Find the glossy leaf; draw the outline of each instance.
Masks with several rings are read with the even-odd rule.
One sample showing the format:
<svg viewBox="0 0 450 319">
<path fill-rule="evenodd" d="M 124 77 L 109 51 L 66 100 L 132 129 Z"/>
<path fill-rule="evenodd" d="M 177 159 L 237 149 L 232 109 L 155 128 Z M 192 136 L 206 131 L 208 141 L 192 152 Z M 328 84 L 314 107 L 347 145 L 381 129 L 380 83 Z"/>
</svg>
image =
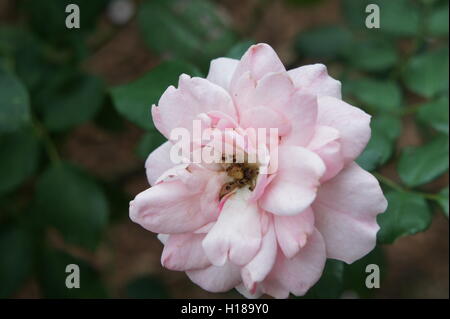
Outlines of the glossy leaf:
<svg viewBox="0 0 450 319">
<path fill-rule="evenodd" d="M 370 265 L 378 265 L 380 272 L 380 284 L 383 288 L 383 281 L 387 272 L 387 267 L 384 254 L 380 246 L 376 246 L 372 251 L 362 258 L 349 265 L 345 265 L 344 276 L 344 283 L 346 291 L 349 291 L 357 294 L 356 297 L 365 298 L 371 297 L 378 289 L 374 288 L 371 289 L 366 286 L 366 280 L 368 275 L 367 268 Z"/>
<path fill-rule="evenodd" d="M 0 135 L 0 193 L 10 191 L 16 188 L 25 180 L 30 177 L 36 170 L 39 158 L 39 142 L 31 130 L 24 130 L 15 133 Z"/>
<path fill-rule="evenodd" d="M 295 43 L 295 48 L 300 55 L 315 59 L 329 59 L 336 58 L 343 49 L 343 48 L 347 47 L 352 40 L 352 34 L 346 29 L 338 25 L 328 25 L 326 26 L 322 26 L 301 32 L 298 36 Z"/>
<path fill-rule="evenodd" d="M 368 144 L 362 154 L 358 157 L 357 162 L 361 167 L 369 171 L 372 171 L 389 160 L 395 148 L 395 140 L 400 135 L 401 129 L 401 121 L 395 117 L 387 115 L 374 117 L 371 123 L 372 134 Z"/>
<path fill-rule="evenodd" d="M 392 42 L 391 42 L 386 39 L 378 37 L 373 37 L 359 40 L 352 43 L 343 50 L 343 56 L 349 65 L 361 70 L 375 72 L 383 71 L 394 66 L 398 59 L 398 54 Z"/>
<path fill-rule="evenodd" d="M 417 118 L 422 122 L 432 127 L 438 131 L 449 135 L 449 101 L 448 96 L 443 96 L 434 100 L 421 105 L 417 114 Z"/>
<path fill-rule="evenodd" d="M 191 65 L 175 61 L 170 62 L 165 62 L 153 69 L 145 75 L 137 80 L 127 84 L 117 86 L 111 89 L 114 104 L 119 113 L 132 122 L 145 129 L 152 129 L 154 128 L 150 113 L 152 104 L 157 104 L 160 97 L 170 85 L 178 86 L 178 78 L 183 73 L 193 76 L 198 75 L 199 71 Z"/>
<path fill-rule="evenodd" d="M 448 136 L 440 136 L 435 138 L 427 144 L 419 147 L 409 147 L 404 149 L 398 164 L 398 172 L 403 182 L 410 187 L 418 186 L 429 182 L 436 178 L 447 171 L 449 166 L 449 151 Z"/>
<path fill-rule="evenodd" d="M 87 75 L 78 75 L 78 74 L 68 78 L 67 80 L 62 82 L 63 85 L 58 87 L 56 91 L 49 94 L 47 102 L 43 110 L 44 123 L 49 130 L 56 131 L 60 131 L 65 130 L 86 122 L 93 118 L 100 109 L 105 97 L 105 91 L 103 83 L 99 78 Z"/>
<path fill-rule="evenodd" d="M 341 261 L 329 259 L 327 261 L 322 275 L 318 282 L 310 289 L 304 297 L 307 298 L 315 298 L 326 299 L 339 298 L 343 292 L 344 268 L 344 263 Z"/>
<path fill-rule="evenodd" d="M 359 79 L 353 80 L 348 83 L 347 84 L 352 95 L 365 106 L 367 106 L 374 112 L 378 112 L 382 113 L 387 112 L 396 112 L 402 105 L 402 92 L 399 86 L 396 82 L 388 80 L 377 80 L 370 78 L 361 78 Z M 380 98 L 380 92 L 382 92 L 382 98 Z"/>
<path fill-rule="evenodd" d="M 190 61 L 202 66 L 209 64 L 209 60 L 216 57 L 224 55 L 231 47 L 235 41 L 235 34 L 228 29 L 226 21 L 218 13 L 217 7 L 207 0 L 194 0 L 190 1 L 176 0 L 155 0 L 143 2 L 138 14 L 138 21 L 143 38 L 149 47 L 161 54 L 183 59 Z"/>
<path fill-rule="evenodd" d="M 100 277 L 100 273 L 84 260 L 77 258 L 62 251 L 49 248 L 45 248 L 42 252 L 38 269 L 38 280 L 43 294 L 45 298 L 107 298 L 108 295 Z M 66 285 L 66 279 L 71 273 L 66 271 L 67 265 L 75 265 L 79 267 L 80 281 L 80 288 L 68 288 Z"/>
<path fill-rule="evenodd" d="M 37 213 L 41 215 L 42 221 L 45 225 L 53 226 L 61 233 L 65 240 L 72 243 L 81 245 L 88 248 L 93 249 L 97 246 L 108 220 L 109 211 L 107 200 L 103 192 L 96 183 L 77 169 L 65 163 L 49 167 L 39 179 L 36 188 L 36 206 Z"/>
<path fill-rule="evenodd" d="M 378 240 L 382 243 L 393 243 L 397 238 L 418 233 L 426 230 L 431 223 L 432 216 L 426 200 L 419 195 L 413 193 L 393 191 L 386 194 L 386 197 L 388 201 L 388 209 L 382 214 L 380 214 L 377 220 L 380 227 L 378 234 Z"/>
<path fill-rule="evenodd" d="M 443 210 L 443 211 L 447 218 L 449 217 L 449 188 L 448 186 L 442 190 L 441 191 L 439 194 L 440 198 L 441 197 L 438 201 Z"/>
<path fill-rule="evenodd" d="M 442 36 L 448 36 L 449 32 L 449 5 L 448 1 L 444 1 L 441 5 L 434 7 L 431 13 L 428 18 L 427 27 L 428 25 L 428 31 L 430 35 L 439 37 Z"/>
<path fill-rule="evenodd" d="M 448 91 L 449 81 L 449 52 L 447 47 L 423 53 L 414 57 L 409 60 L 402 74 L 403 80 L 408 89 L 418 94 L 428 98 L 432 97 L 442 92 Z"/>
<path fill-rule="evenodd" d="M 14 75 L 8 72 L 0 71 L 0 133 L 6 133 L 15 131 L 23 127 L 28 123 L 29 123 L 31 118 L 28 92 L 20 80 Z"/>
<path fill-rule="evenodd" d="M 15 227 L 5 227 L 5 226 L 0 229 L 0 255 L 2 256 L 0 259 L 0 298 L 7 298 L 12 296 L 24 283 L 24 282 L 30 274 L 33 266 L 33 253 L 32 238 L 25 230 Z"/>
<path fill-rule="evenodd" d="M 343 6 L 342 10 L 347 22 L 358 31 L 366 29 L 365 22 L 367 17 L 372 11 L 366 13 L 366 7 L 370 4 L 374 4 L 379 7 L 380 19 L 380 29 L 367 29 L 373 32 L 378 32 L 396 36 L 414 36 L 418 34 L 420 30 L 420 25 L 421 21 L 420 16 L 420 8 L 413 2 L 409 0 L 356 0 L 344 0 L 342 3 Z"/>
</svg>

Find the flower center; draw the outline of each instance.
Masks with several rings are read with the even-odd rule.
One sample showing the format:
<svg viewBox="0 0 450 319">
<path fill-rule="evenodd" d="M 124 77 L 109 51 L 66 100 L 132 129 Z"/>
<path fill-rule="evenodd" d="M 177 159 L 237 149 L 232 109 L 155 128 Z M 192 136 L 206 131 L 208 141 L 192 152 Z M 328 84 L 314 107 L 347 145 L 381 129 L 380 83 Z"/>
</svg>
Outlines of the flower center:
<svg viewBox="0 0 450 319">
<path fill-rule="evenodd" d="M 249 190 L 252 191 L 255 187 L 256 183 L 256 179 L 258 175 L 259 171 L 257 164 L 245 163 L 236 163 L 224 163 L 222 164 L 227 174 L 232 180 L 224 184 L 221 189 L 219 194 L 219 198 L 222 199 L 226 195 L 240 188 L 248 186 Z"/>
</svg>

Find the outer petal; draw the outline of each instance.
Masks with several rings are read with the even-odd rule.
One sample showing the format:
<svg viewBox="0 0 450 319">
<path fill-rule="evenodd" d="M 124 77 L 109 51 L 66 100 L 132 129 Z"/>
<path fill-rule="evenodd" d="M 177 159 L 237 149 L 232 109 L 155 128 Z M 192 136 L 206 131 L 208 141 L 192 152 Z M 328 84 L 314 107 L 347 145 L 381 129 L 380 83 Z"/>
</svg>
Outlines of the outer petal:
<svg viewBox="0 0 450 319">
<path fill-rule="evenodd" d="M 256 299 L 260 297 L 263 293 L 258 287 L 254 293 L 252 293 L 246 288 L 244 284 L 240 284 L 234 288 L 247 299 Z"/>
<path fill-rule="evenodd" d="M 309 208 L 304 211 L 294 216 L 274 216 L 276 236 L 279 246 L 283 253 L 288 258 L 293 258 L 307 242 L 307 238 L 314 232 L 314 215 L 312 209 Z"/>
<path fill-rule="evenodd" d="M 215 205 L 210 206 L 211 209 L 217 208 L 217 210 L 209 211 L 201 208 L 202 196 L 205 196 L 204 191 L 208 178 L 203 183 L 200 178 L 194 177 L 199 184 L 196 188 L 192 187 L 191 183 L 178 180 L 160 183 L 138 194 L 134 200 L 130 202 L 130 219 L 143 227 L 153 232 L 169 234 L 174 233 L 181 233 L 195 230 L 217 218 L 218 206 L 218 195 L 219 189 L 214 190 Z M 221 174 L 209 174 L 210 179 L 222 178 Z"/>
<path fill-rule="evenodd" d="M 321 64 L 314 64 L 312 65 L 307 65 L 288 71 L 288 73 L 294 82 L 295 86 L 301 90 L 308 93 L 319 96 L 331 96 L 336 98 L 341 99 L 341 83 L 328 75 L 327 69 L 325 65 Z"/>
<path fill-rule="evenodd" d="M 264 193 L 259 202 L 263 209 L 277 215 L 283 215 L 287 216 L 297 214 L 303 211 L 314 201 L 319 184 L 319 180 L 325 171 L 325 167 L 323 162 L 318 155 L 304 148 L 295 146 L 281 146 L 278 151 L 278 169 L 275 177 L 271 183 L 267 186 Z"/>
<path fill-rule="evenodd" d="M 379 228 L 376 222 L 376 216 L 387 209 L 387 202 L 377 180 L 370 174 L 359 167 L 355 162 L 349 165 L 334 178 L 320 187 L 316 201 L 312 204 L 316 220 L 316 226 L 323 236 L 326 244 L 328 257 L 351 263 L 367 254 L 376 246 L 376 234 Z"/>
<path fill-rule="evenodd" d="M 186 271 L 186 273 L 191 280 L 202 288 L 208 291 L 213 292 L 225 292 L 237 286 L 241 283 L 240 272 L 239 267 L 230 263 L 227 263 L 222 266 L 209 266 L 203 269 Z"/>
<path fill-rule="evenodd" d="M 223 58 L 218 58 L 211 61 L 210 66 L 209 72 L 207 76 L 207 80 L 211 81 L 211 82 L 220 86 L 226 90 L 228 90 L 231 79 L 238 64 L 239 60 L 228 58 L 221 57 Z"/>
<path fill-rule="evenodd" d="M 236 118 L 236 112 L 231 98 L 227 92 L 222 88 L 205 79 L 195 77 L 191 78 L 184 74 L 180 76 L 179 88 L 169 87 L 160 98 L 158 107 L 152 111 L 158 128 L 165 137 L 170 138 L 170 132 L 175 128 L 185 128 L 191 131 L 193 126 L 193 119 L 199 119 L 199 114 L 206 113 L 210 111 L 219 111 L 229 116 L 234 119 Z"/>
<path fill-rule="evenodd" d="M 342 155 L 346 163 L 353 161 L 363 151 L 369 140 L 371 135 L 370 124 L 370 116 L 362 110 L 333 97 L 319 97 L 319 103 L 318 124 L 320 125 L 331 126 L 339 131 Z"/>
<path fill-rule="evenodd" d="M 322 237 L 316 229 L 308 239 L 307 244 L 293 257 L 289 259 L 285 258 L 283 254 L 278 254 L 276 263 L 272 271 L 262 285 L 265 292 L 279 298 L 287 298 L 286 292 L 291 292 L 297 296 L 302 296 L 318 281 L 322 274 L 325 265 L 326 259 L 325 245 Z"/>
<path fill-rule="evenodd" d="M 257 283 L 262 282 L 272 269 L 276 259 L 277 249 L 277 244 L 273 222 L 270 222 L 268 229 L 266 233 L 263 237 L 261 247 L 259 251 L 256 255 L 246 266 L 242 268 L 241 272 L 242 278 L 246 288 L 249 290 L 250 294 L 255 294 L 256 292 Z"/>
<path fill-rule="evenodd" d="M 176 234 L 170 235 L 169 239 L 166 241 L 161 258 L 162 265 L 167 268 L 172 270 L 181 271 L 204 268 L 210 265 L 210 263 L 203 251 L 201 243 L 206 234 L 185 233 L 183 234 Z"/>
<path fill-rule="evenodd" d="M 150 185 L 154 185 L 158 179 L 163 173 L 169 169 L 173 168 L 176 164 L 172 163 L 170 159 L 170 150 L 173 145 L 172 143 L 168 141 L 161 145 L 150 154 L 147 159 L 145 163 L 146 172 L 148 181 L 149 181 Z"/>
<path fill-rule="evenodd" d="M 228 259 L 235 264 L 240 265 L 245 265 L 255 256 L 259 249 L 261 244 L 261 215 L 256 203 L 250 203 L 248 199 L 251 193 L 248 189 L 244 188 L 239 190 L 226 201 L 224 205 L 217 221 L 203 241 L 203 249 L 213 265 L 220 266 L 224 265 Z"/>
<path fill-rule="evenodd" d="M 322 183 L 334 177 L 341 171 L 344 166 L 344 159 L 341 152 L 341 147 L 338 130 L 328 126 L 317 126 L 315 132 L 314 136 L 308 145 L 307 148 L 313 151 L 321 157 L 324 162 L 326 166 L 326 170 L 325 174 L 321 177 L 321 183 Z"/>
</svg>

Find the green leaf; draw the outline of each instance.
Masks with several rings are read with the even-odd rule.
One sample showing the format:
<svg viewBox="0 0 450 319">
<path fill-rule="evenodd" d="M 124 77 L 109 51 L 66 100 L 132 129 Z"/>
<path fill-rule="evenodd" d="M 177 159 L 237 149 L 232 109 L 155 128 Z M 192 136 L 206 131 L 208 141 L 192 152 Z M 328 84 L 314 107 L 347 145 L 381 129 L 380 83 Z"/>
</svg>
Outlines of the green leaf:
<svg viewBox="0 0 450 319">
<path fill-rule="evenodd" d="M 0 193 L 8 192 L 18 187 L 21 183 L 32 175 L 36 170 L 39 158 L 39 143 L 31 130 L 18 131 L 19 132 L 2 135 L 0 137 Z"/>
<path fill-rule="evenodd" d="M 33 266 L 33 253 L 32 238 L 27 232 L 22 229 L 14 227 L 3 227 L 0 230 L 0 254 L 3 258 L 0 258 L 0 298 L 8 298 L 19 289 L 30 274 Z"/>
<path fill-rule="evenodd" d="M 431 181 L 447 171 L 449 166 L 449 151 L 448 136 L 439 136 L 427 144 L 419 147 L 409 147 L 404 149 L 398 164 L 398 172 L 403 182 L 408 186 L 413 187 L 421 185 Z"/>
<path fill-rule="evenodd" d="M 107 200 L 102 190 L 93 181 L 78 170 L 68 164 L 62 163 L 48 168 L 39 179 L 36 187 L 37 211 L 42 217 L 42 222 L 58 229 L 64 238 L 69 242 L 81 245 L 90 249 L 94 249 L 97 245 L 102 235 L 104 229 L 108 221 L 109 210 Z"/>
<path fill-rule="evenodd" d="M 187 60 L 200 65 L 206 65 L 210 59 L 219 56 L 223 56 L 235 42 L 235 34 L 229 30 L 226 22 L 212 3 L 206 0 L 193 0 L 189 1 L 179 0 L 154 0 L 142 3 L 141 7 L 138 14 L 138 20 L 143 38 L 149 47 L 162 54 Z"/>
<path fill-rule="evenodd" d="M 137 146 L 136 151 L 137 154 L 140 158 L 145 159 L 149 156 L 149 154 L 162 144 L 167 141 L 167 139 L 157 131 L 153 130 L 144 134 L 140 140 Z"/>
<path fill-rule="evenodd" d="M 15 131 L 23 127 L 30 121 L 31 117 L 30 112 L 29 97 L 25 87 L 17 77 L 10 73 L 0 71 L 0 133 L 6 133 Z"/>
<path fill-rule="evenodd" d="M 171 85 L 177 85 L 179 76 L 184 73 L 194 76 L 199 74 L 199 71 L 191 65 L 176 61 L 172 61 L 163 63 L 153 69 L 144 76 L 133 82 L 112 88 L 111 92 L 114 104 L 118 112 L 132 122 L 145 129 L 154 129 L 150 113 L 151 105 L 156 104 L 164 91 Z"/>
<path fill-rule="evenodd" d="M 378 116 L 373 119 L 371 125 L 372 133 L 371 138 L 363 153 L 358 157 L 357 162 L 360 166 L 366 170 L 371 171 L 385 163 L 389 160 L 395 147 L 395 140 L 400 135 L 401 129 L 401 121 L 395 117 L 387 115 L 381 115 L 383 116 Z"/>
<path fill-rule="evenodd" d="M 398 55 L 394 44 L 386 39 L 378 37 L 371 37 L 356 41 L 350 44 L 344 49 L 342 54 L 347 63 L 358 69 L 371 72 L 378 71 L 383 71 L 390 68 L 395 65 L 398 59 Z"/>
<path fill-rule="evenodd" d="M 21 7 L 27 15 L 27 21 L 33 31 L 46 41 L 58 46 L 74 46 L 79 45 L 79 42 L 83 41 L 83 37 L 89 34 L 95 26 L 100 15 L 106 6 L 108 2 L 107 0 L 42 0 L 38 1 L 30 0 L 26 0 Z M 66 26 L 66 19 L 68 15 L 65 10 L 68 4 L 75 4 L 79 6 L 80 12 L 80 29 L 75 28 L 69 29 Z"/>
<path fill-rule="evenodd" d="M 430 210 L 425 199 L 419 195 L 413 193 L 393 191 L 386 194 L 386 197 L 388 201 L 388 207 L 385 213 L 379 215 L 377 220 L 380 227 L 378 234 L 378 241 L 382 243 L 393 243 L 397 238 L 418 233 L 426 230 L 431 223 L 432 217 Z"/>
<path fill-rule="evenodd" d="M 449 81 L 449 73 L 448 69 L 449 65 L 449 52 L 448 47 L 438 49 L 415 56 L 409 60 L 402 74 L 403 81 L 408 89 L 416 93 L 425 97 L 430 98 L 442 92 L 448 91 Z"/>
<path fill-rule="evenodd" d="M 449 135 L 449 101 L 448 96 L 442 96 L 434 100 L 426 103 L 421 106 L 417 114 L 417 118 L 422 122 L 429 125 L 438 131 Z"/>
<path fill-rule="evenodd" d="M 127 284 L 126 289 L 126 294 L 128 298 L 137 299 L 164 299 L 169 298 L 168 292 L 161 281 L 157 278 L 150 276 L 143 276 L 133 280 Z"/>
<path fill-rule="evenodd" d="M 18 27 L 0 27 L 0 55 L 2 51 L 7 59 L 7 67 L 10 71 L 14 71 L 22 81 L 25 86 L 33 93 L 37 90 L 39 86 L 45 83 L 50 79 L 49 70 L 55 67 L 47 59 L 45 55 L 45 46 L 30 33 Z"/>
<path fill-rule="evenodd" d="M 371 129 L 384 133 L 385 136 L 391 140 L 395 140 L 400 136 L 402 129 L 402 123 L 400 118 L 398 117 L 387 114 L 381 114 L 373 117 L 371 124 Z"/>
<path fill-rule="evenodd" d="M 335 299 L 340 297 L 343 291 L 344 269 L 344 263 L 338 260 L 328 259 L 325 266 L 323 273 L 320 279 L 307 293 L 303 298 L 326 299 Z"/>
<path fill-rule="evenodd" d="M 440 193 L 439 194 L 441 198 L 439 201 L 438 201 L 443 210 L 443 211 L 447 218 L 449 217 L 449 187 L 447 186 L 446 188 L 442 189 Z"/>
<path fill-rule="evenodd" d="M 359 298 L 367 298 L 372 296 L 377 289 L 370 289 L 365 285 L 368 274 L 366 271 L 366 266 L 374 264 L 378 266 L 380 270 L 380 278 L 381 286 L 386 273 L 386 264 L 384 256 L 382 249 L 377 245 L 371 252 L 362 258 L 349 265 L 345 265 L 344 276 L 344 281 L 345 289 L 352 291 L 357 293 Z"/>
<path fill-rule="evenodd" d="M 428 31 L 430 35 L 439 37 L 442 36 L 448 36 L 449 32 L 449 5 L 448 1 L 444 1 L 441 6 L 436 6 L 432 11 L 428 18 Z"/>
<path fill-rule="evenodd" d="M 246 40 L 237 43 L 231 47 L 231 48 L 226 55 L 227 57 L 235 59 L 241 59 L 241 58 L 245 52 L 249 49 L 250 46 L 255 44 L 255 41 L 251 40 Z"/>
<path fill-rule="evenodd" d="M 352 80 L 348 82 L 349 89 L 352 95 L 366 106 L 367 106 L 372 110 L 376 112 L 396 112 L 401 108 L 402 102 L 402 92 L 397 82 L 389 80 L 377 80 L 370 78 L 362 78 L 360 79 Z M 382 98 L 380 98 L 380 92 L 382 92 Z"/>
<path fill-rule="evenodd" d="M 44 123 L 47 128 L 52 131 L 62 131 L 83 123 L 88 121 L 93 118 L 100 109 L 105 97 L 105 91 L 103 83 L 100 78 L 82 74 L 77 74 L 70 77 L 61 83 L 55 91 L 49 93 L 48 100 L 44 107 L 43 112 Z"/>
<path fill-rule="evenodd" d="M 85 299 L 92 298 L 107 298 L 108 294 L 101 280 L 99 272 L 85 261 L 61 251 L 49 248 L 45 248 L 42 253 L 41 259 L 39 265 L 38 278 L 42 292 L 45 298 L 81 298 Z M 72 264 L 79 266 L 80 282 L 80 288 L 67 288 L 66 283 L 66 279 L 71 273 L 66 271 L 66 267 Z"/>
<path fill-rule="evenodd" d="M 328 25 L 326 26 L 322 26 L 301 32 L 297 37 L 295 44 L 295 48 L 300 55 L 316 59 L 329 59 L 336 58 L 343 49 L 343 48 L 347 47 L 352 40 L 352 34 L 346 29 L 338 25 Z"/>
<path fill-rule="evenodd" d="M 418 34 L 420 30 L 420 9 L 412 1 L 406 0 L 357 0 L 344 0 L 342 3 L 343 6 L 342 11 L 349 25 L 359 31 L 367 29 L 369 32 L 374 32 L 383 33 L 395 36 L 414 36 Z M 371 13 L 365 11 L 368 4 L 373 4 L 378 5 L 380 16 L 380 29 L 368 29 L 365 24 L 367 16 Z"/>
</svg>

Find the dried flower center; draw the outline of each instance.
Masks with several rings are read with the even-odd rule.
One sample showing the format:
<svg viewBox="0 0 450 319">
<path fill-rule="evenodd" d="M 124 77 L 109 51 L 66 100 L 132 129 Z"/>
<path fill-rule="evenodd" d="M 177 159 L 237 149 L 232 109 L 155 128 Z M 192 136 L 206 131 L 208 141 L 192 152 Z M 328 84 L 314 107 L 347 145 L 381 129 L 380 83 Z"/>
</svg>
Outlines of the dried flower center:
<svg viewBox="0 0 450 319">
<path fill-rule="evenodd" d="M 236 190 L 247 186 L 252 192 L 255 187 L 256 183 L 256 179 L 258 175 L 259 171 L 257 164 L 241 163 L 224 163 L 223 166 L 227 174 L 232 180 L 224 184 L 222 187 L 219 195 L 220 199 L 226 195 Z"/>
</svg>

